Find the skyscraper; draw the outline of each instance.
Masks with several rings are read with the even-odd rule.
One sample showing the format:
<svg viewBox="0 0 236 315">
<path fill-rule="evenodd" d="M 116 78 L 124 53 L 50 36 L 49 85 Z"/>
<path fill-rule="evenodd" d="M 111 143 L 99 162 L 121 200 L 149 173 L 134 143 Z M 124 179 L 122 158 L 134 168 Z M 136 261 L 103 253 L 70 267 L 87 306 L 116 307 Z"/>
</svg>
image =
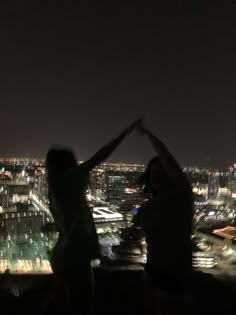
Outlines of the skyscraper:
<svg viewBox="0 0 236 315">
<path fill-rule="evenodd" d="M 219 191 L 219 173 L 217 172 L 210 172 L 208 178 L 208 198 L 211 199 L 216 199 L 218 195 Z"/>
</svg>

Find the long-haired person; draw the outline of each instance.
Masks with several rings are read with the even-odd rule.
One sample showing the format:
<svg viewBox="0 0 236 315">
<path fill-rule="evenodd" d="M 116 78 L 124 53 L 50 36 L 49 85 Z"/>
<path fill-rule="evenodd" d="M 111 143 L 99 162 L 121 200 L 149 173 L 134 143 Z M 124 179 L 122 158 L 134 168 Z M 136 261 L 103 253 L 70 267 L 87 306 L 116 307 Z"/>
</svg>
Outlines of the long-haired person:
<svg viewBox="0 0 236 315">
<path fill-rule="evenodd" d="M 187 312 L 187 293 L 189 285 L 189 280 L 192 275 L 192 244 L 191 240 L 192 226 L 193 199 L 191 186 L 186 176 L 177 162 L 163 143 L 148 130 L 140 124 L 139 128 L 151 143 L 158 155 L 149 162 L 142 179 L 144 186 L 144 190 L 148 197 L 148 201 L 143 205 L 134 220 L 134 224 L 141 226 L 146 235 L 147 249 L 147 262 L 145 270 L 145 281 L 150 312 L 153 314 L 191 314 Z"/>
<path fill-rule="evenodd" d="M 110 155 L 121 142 L 139 123 L 139 120 L 132 124 L 114 140 L 100 150 L 89 160 L 79 165 L 77 163 L 74 154 L 70 151 L 62 149 L 50 149 L 46 158 L 46 164 L 48 175 L 48 192 L 51 212 L 54 218 L 55 224 L 59 233 L 59 239 L 52 253 L 51 260 L 51 266 L 54 273 L 55 280 L 54 297 L 54 306 L 56 302 L 60 306 L 66 306 L 67 310 L 73 313 L 84 314 L 91 314 L 93 306 L 94 290 L 94 286 L 93 273 L 90 264 L 91 260 L 99 258 L 100 254 L 97 236 L 92 214 L 87 204 L 86 197 L 86 191 L 88 186 L 89 174 L 92 169 L 110 156 Z"/>
</svg>

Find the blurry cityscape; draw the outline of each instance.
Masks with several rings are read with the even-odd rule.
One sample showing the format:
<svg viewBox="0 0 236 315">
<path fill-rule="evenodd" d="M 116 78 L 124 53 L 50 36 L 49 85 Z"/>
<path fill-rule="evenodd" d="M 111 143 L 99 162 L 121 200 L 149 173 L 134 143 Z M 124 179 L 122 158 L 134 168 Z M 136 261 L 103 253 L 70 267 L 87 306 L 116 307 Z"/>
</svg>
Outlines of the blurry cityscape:
<svg viewBox="0 0 236 315">
<path fill-rule="evenodd" d="M 58 234 L 54 226 L 52 217 L 49 211 L 49 205 L 47 195 L 47 177 L 43 160 L 34 159 L 0 158 L 0 272 L 21 273 L 51 273 L 49 258 L 50 252 L 55 244 Z M 144 197 L 138 183 L 140 177 L 145 169 L 144 165 L 105 163 L 94 169 L 91 173 L 87 199 L 95 221 L 103 256 L 101 260 L 93 262 L 94 266 L 100 264 L 108 268 L 125 268 L 142 269 L 146 258 L 146 251 L 145 238 L 141 230 L 132 227 L 132 218 L 144 201 Z M 193 232 L 193 266 L 198 270 L 217 275 L 236 275 L 236 166 L 235 164 L 223 170 L 207 169 L 201 169 L 197 167 L 184 167 L 183 169 L 191 182 L 195 199 L 194 203 Z M 178 241 L 178 235 L 174 235 L 173 240 Z M 174 242 L 169 246 L 175 246 Z"/>
</svg>

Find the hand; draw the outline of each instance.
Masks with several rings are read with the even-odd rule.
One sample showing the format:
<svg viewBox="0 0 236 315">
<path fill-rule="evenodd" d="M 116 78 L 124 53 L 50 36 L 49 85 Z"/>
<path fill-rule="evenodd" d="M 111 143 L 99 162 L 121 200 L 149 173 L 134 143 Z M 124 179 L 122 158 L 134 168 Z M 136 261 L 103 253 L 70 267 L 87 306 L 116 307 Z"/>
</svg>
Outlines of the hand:
<svg viewBox="0 0 236 315">
<path fill-rule="evenodd" d="M 141 121 L 137 127 L 138 130 L 141 135 L 148 134 L 149 132 L 145 126 L 143 125 L 143 121 Z"/>
<path fill-rule="evenodd" d="M 131 124 L 126 131 L 126 133 L 130 133 L 131 132 L 135 129 L 137 128 L 138 130 L 139 128 L 142 123 L 143 119 L 141 118 L 140 118 L 138 119 Z"/>
</svg>

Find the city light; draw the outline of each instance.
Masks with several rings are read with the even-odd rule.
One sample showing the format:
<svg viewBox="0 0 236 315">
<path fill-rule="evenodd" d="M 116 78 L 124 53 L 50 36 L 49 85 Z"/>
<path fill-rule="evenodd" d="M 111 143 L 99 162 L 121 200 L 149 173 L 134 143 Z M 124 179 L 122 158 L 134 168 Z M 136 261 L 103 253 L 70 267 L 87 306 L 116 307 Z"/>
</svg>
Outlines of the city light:
<svg viewBox="0 0 236 315">
<path fill-rule="evenodd" d="M 9 270 L 13 273 L 51 273 L 48 253 L 53 249 L 58 238 L 58 234 L 54 227 L 42 232 L 44 224 L 53 224 L 53 218 L 49 209 L 47 185 L 47 176 L 43 161 L 24 159 L 0 159 L 0 273 Z M 145 241 L 138 231 L 130 229 L 132 237 L 126 235 L 132 224 L 133 215 L 137 214 L 141 205 L 145 202 L 144 196 L 137 183 L 145 169 L 144 165 L 118 163 L 105 163 L 94 169 L 91 173 L 89 185 L 86 195 L 96 226 L 103 255 L 111 260 L 113 265 L 118 260 L 123 263 L 143 266 L 146 260 L 145 247 Z M 193 193 L 195 198 L 194 205 L 194 215 L 193 219 L 194 231 L 193 239 L 199 251 L 194 252 L 193 265 L 196 269 L 210 270 L 217 268 L 222 260 L 229 267 L 236 259 L 236 250 L 234 242 L 225 245 L 224 240 L 230 238 L 234 241 L 230 234 L 232 225 L 235 219 L 236 209 L 235 201 L 236 197 L 236 177 L 230 170 L 232 166 L 228 170 L 211 170 L 194 167 L 184 167 L 183 169 L 191 181 Z M 210 229 L 218 224 L 223 225 L 221 229 Z"/>
</svg>

